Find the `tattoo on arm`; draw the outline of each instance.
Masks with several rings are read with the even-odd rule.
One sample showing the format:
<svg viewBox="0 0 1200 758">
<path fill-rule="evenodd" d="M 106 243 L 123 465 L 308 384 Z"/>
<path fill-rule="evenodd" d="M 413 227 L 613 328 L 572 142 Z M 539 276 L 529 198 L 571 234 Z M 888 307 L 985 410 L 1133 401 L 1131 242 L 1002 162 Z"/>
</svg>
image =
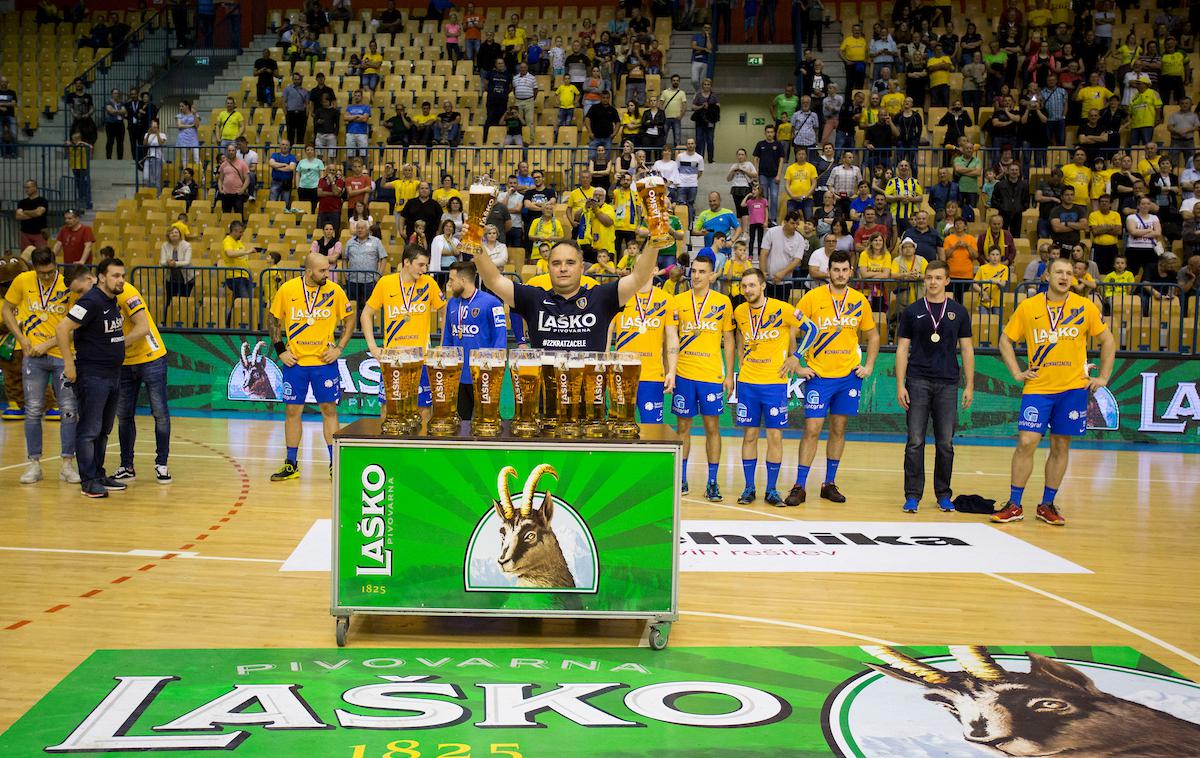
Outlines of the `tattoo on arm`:
<svg viewBox="0 0 1200 758">
<path fill-rule="evenodd" d="M 267 313 L 267 322 L 268 330 L 272 344 L 273 344 L 281 340 L 281 326 L 279 321 L 273 314 Z"/>
</svg>

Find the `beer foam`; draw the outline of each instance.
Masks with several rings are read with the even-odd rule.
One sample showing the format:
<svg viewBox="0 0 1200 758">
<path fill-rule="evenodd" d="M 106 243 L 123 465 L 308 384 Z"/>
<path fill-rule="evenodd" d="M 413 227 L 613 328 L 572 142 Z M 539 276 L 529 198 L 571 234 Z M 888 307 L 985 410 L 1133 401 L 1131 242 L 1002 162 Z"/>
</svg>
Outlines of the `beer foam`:
<svg viewBox="0 0 1200 758">
<path fill-rule="evenodd" d="M 579 361 L 571 360 L 566 363 L 568 369 L 581 369 L 585 366 L 585 362 L 581 360 Z"/>
<path fill-rule="evenodd" d="M 665 186 L 666 182 L 662 177 L 654 175 L 650 175 L 638 180 L 638 183 L 646 186 L 653 185 L 658 185 Z"/>
<path fill-rule="evenodd" d="M 471 184 L 469 188 L 469 194 L 494 194 L 495 188 L 490 185 Z"/>
<path fill-rule="evenodd" d="M 541 361 L 541 365 L 546 366 L 554 366 L 556 363 L 556 358 L 555 354 L 551 353 L 547 353 L 542 356 Z"/>
</svg>

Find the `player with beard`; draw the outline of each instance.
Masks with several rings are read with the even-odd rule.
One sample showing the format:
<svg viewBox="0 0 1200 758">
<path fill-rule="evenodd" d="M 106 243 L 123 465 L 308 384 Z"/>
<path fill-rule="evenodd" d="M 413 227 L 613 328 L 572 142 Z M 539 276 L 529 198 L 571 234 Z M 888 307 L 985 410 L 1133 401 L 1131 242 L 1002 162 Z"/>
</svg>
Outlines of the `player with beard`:
<svg viewBox="0 0 1200 758">
<path fill-rule="evenodd" d="M 471 420 L 473 416 L 473 388 L 470 370 L 470 352 L 478 348 L 505 348 L 507 343 L 507 321 L 503 304 L 492 294 L 479 289 L 476 285 L 477 270 L 473 261 L 458 261 L 451 265 L 447 282 L 448 301 L 441 345 L 445 347 L 460 346 L 463 352 L 463 360 L 457 404 L 457 410 L 461 420 Z"/>
</svg>

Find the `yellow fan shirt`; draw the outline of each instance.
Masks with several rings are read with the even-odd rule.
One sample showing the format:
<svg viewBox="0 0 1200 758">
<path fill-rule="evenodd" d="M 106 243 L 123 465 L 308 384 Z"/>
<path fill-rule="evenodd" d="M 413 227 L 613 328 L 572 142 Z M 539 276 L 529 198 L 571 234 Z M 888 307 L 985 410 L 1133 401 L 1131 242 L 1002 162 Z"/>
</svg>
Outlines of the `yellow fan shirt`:
<svg viewBox="0 0 1200 758">
<path fill-rule="evenodd" d="M 42 287 L 35 271 L 27 271 L 19 274 L 13 279 L 5 296 L 6 301 L 16 308 L 16 320 L 21 331 L 32 344 L 37 345 L 54 338 L 57 327 L 71 304 L 70 292 L 67 283 L 62 275 L 56 271 L 55 280 L 47 287 Z M 62 359 L 61 351 L 56 347 L 48 351 L 47 355 Z"/>
<path fill-rule="evenodd" d="M 124 365 L 137 365 L 150 362 L 166 355 L 167 351 L 156 324 L 141 293 L 133 286 L 126 283 L 121 293 L 116 296 L 117 303 L 124 321 L 124 332 L 126 337 L 133 328 L 132 315 L 144 310 L 150 326 L 150 333 L 134 344 L 126 339 Z"/>
</svg>

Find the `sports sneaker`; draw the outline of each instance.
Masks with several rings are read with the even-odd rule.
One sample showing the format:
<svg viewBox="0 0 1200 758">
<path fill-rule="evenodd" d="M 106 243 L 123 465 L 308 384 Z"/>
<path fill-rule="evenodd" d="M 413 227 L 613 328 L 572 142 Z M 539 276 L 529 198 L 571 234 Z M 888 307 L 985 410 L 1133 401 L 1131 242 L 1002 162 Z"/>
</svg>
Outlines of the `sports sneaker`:
<svg viewBox="0 0 1200 758">
<path fill-rule="evenodd" d="M 64 458 L 60 470 L 60 480 L 73 484 L 80 483 L 81 479 L 78 470 L 75 458 Z"/>
<path fill-rule="evenodd" d="M 166 465 L 155 465 L 156 481 L 160 484 L 170 484 L 173 480 Z"/>
<path fill-rule="evenodd" d="M 756 492 L 754 488 L 745 488 L 739 497 L 736 502 L 739 504 L 749 504 L 754 502 L 756 498 Z"/>
<path fill-rule="evenodd" d="M 764 499 L 766 504 L 779 507 L 783 505 L 783 500 L 779 493 L 775 488 L 766 490 Z"/>
<path fill-rule="evenodd" d="M 106 498 L 109 496 L 108 491 L 103 485 L 98 482 L 90 482 L 81 488 L 81 494 L 86 497 L 91 498 Z"/>
<path fill-rule="evenodd" d="M 104 488 L 109 491 L 124 491 L 128 489 L 129 486 L 111 476 L 104 478 L 101 482 Z"/>
<path fill-rule="evenodd" d="M 1054 504 L 1047 504 L 1043 503 L 1038 505 L 1036 512 L 1036 518 L 1048 524 L 1055 526 L 1061 526 L 1065 525 L 1065 519 L 1059 512 L 1057 508 Z"/>
<path fill-rule="evenodd" d="M 9 407 L 4 409 L 0 416 L 5 421 L 20 421 L 25 418 L 25 414 L 24 410 L 18 407 Z"/>
<path fill-rule="evenodd" d="M 902 507 L 903 513 L 913 514 L 918 513 L 919 501 L 912 498 L 907 498 Z"/>
<path fill-rule="evenodd" d="M 787 506 L 798 506 L 806 501 L 806 491 L 801 485 L 797 484 L 792 487 L 787 497 L 785 498 L 784 503 Z"/>
<path fill-rule="evenodd" d="M 716 482 L 710 482 L 706 484 L 705 494 L 705 498 L 711 502 L 719 502 L 723 499 L 718 486 Z"/>
<path fill-rule="evenodd" d="M 274 482 L 284 481 L 297 478 L 299 477 L 299 469 L 298 465 L 285 461 L 284 465 L 276 472 L 270 476 L 270 480 Z"/>
<path fill-rule="evenodd" d="M 57 422 L 61 421 L 61 411 L 57 408 L 53 408 L 45 411 L 44 418 L 46 421 Z"/>
<path fill-rule="evenodd" d="M 826 483 L 822 485 L 820 492 L 820 497 L 835 503 L 846 503 L 846 497 L 840 493 L 835 483 Z"/>
<path fill-rule="evenodd" d="M 991 515 L 991 521 L 997 523 L 1005 523 L 1023 520 L 1023 510 L 1020 505 L 1016 505 L 1008 501 L 1002 508 Z"/>
<path fill-rule="evenodd" d="M 938 500 L 938 507 L 943 512 L 955 512 L 956 509 L 952 501 L 948 498 L 943 498 Z"/>
<path fill-rule="evenodd" d="M 685 496 L 689 494 L 689 487 L 687 481 L 683 481 L 681 484 L 681 495 Z"/>
<path fill-rule="evenodd" d="M 42 480 L 43 474 L 39 459 L 30 459 L 26 468 L 18 481 L 23 484 L 32 484 Z"/>
<path fill-rule="evenodd" d="M 121 466 L 113 473 L 111 478 L 120 481 L 126 481 L 131 482 L 136 480 L 136 475 L 133 468 Z"/>
</svg>

